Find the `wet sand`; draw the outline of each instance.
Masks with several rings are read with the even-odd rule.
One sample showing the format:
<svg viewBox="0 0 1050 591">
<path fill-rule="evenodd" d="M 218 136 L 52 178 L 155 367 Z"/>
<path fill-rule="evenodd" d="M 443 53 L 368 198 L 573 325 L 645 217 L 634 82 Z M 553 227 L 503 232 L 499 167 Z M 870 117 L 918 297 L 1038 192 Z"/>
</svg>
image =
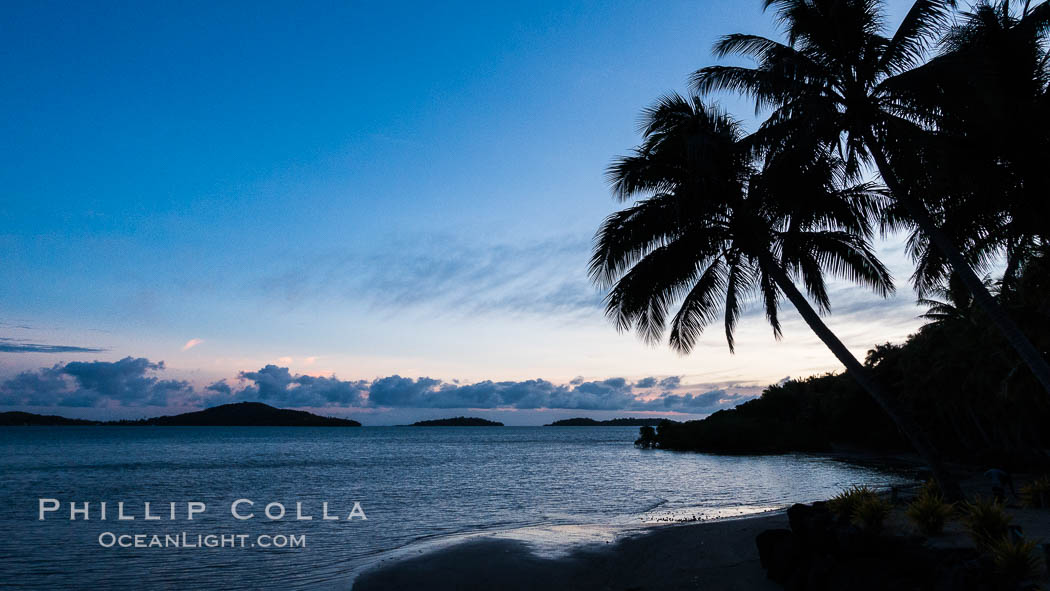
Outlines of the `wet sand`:
<svg viewBox="0 0 1050 591">
<path fill-rule="evenodd" d="M 473 539 L 450 547 L 382 564 L 363 573 L 354 584 L 353 591 L 383 591 L 399 589 L 417 589 L 466 591 L 495 589 L 551 591 L 567 589 L 596 590 L 644 590 L 701 589 L 713 591 L 780 589 L 765 578 L 765 571 L 760 567 L 755 537 L 765 529 L 787 527 L 787 518 L 784 512 L 737 519 L 653 527 L 613 542 L 584 545 L 558 556 L 545 556 L 529 543 L 521 540 L 492 538 Z"/>
<path fill-rule="evenodd" d="M 710 591 L 778 590 L 782 588 L 767 579 L 759 561 L 755 537 L 766 529 L 789 528 L 786 512 L 780 511 L 753 516 L 637 529 L 619 537 L 594 532 L 579 536 L 576 545 L 568 551 L 552 555 L 548 546 L 502 534 L 471 537 L 458 544 L 436 550 L 417 549 L 382 562 L 363 572 L 353 585 L 353 591 L 382 591 L 408 589 L 475 591 L 502 589 L 518 591 L 649 591 L 691 589 Z M 1007 509 L 1013 524 L 1021 526 L 1026 537 L 1043 542 L 1050 540 L 1050 513 L 1043 509 L 1022 509 L 1015 494 L 1007 497 Z M 973 541 L 957 517 L 948 524 L 944 533 L 927 541 L 933 548 L 972 547 Z M 971 471 L 970 477 L 960 482 L 968 499 L 989 493 L 989 486 L 981 471 Z M 898 504 L 887 520 L 890 529 L 901 534 L 919 534 L 905 516 L 905 505 Z M 566 540 L 566 532 L 557 532 L 557 539 Z M 1028 479 L 1029 475 L 1018 480 L 1018 486 Z"/>
</svg>

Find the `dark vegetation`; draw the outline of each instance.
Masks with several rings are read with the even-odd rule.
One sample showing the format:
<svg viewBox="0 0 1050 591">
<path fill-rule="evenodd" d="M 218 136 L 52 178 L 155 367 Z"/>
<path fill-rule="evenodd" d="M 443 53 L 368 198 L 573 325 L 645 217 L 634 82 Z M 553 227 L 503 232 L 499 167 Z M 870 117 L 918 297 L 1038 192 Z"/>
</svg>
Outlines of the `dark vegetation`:
<svg viewBox="0 0 1050 591">
<path fill-rule="evenodd" d="M 53 415 L 42 415 L 18 411 L 0 413 L 0 426 L 61 426 L 84 425 L 97 425 L 101 423 L 95 421 L 79 419 L 74 419 Z"/>
<path fill-rule="evenodd" d="M 477 426 L 486 427 L 500 427 L 505 425 L 503 423 L 475 417 L 461 417 L 419 421 L 412 424 L 411 426 L 422 427 L 429 427 L 433 426 L 446 427 L 473 427 Z"/>
<path fill-rule="evenodd" d="M 0 425 L 7 426 L 103 425 L 108 426 L 250 426 L 361 427 L 360 423 L 353 420 L 330 417 L 324 417 L 303 411 L 280 409 L 258 402 L 242 402 L 219 406 L 195 412 L 137 420 L 129 420 L 98 422 L 18 412 L 9 412 L 0 414 Z"/>
<path fill-rule="evenodd" d="M 762 566 L 771 580 L 789 589 L 800 590 L 843 590 L 870 591 L 894 589 L 978 589 L 983 590 L 1012 589 L 1011 582 L 994 568 L 990 559 L 971 548 L 932 548 L 923 544 L 922 537 L 889 535 L 859 525 L 858 520 L 840 514 L 828 503 L 815 503 L 811 505 L 794 505 L 787 511 L 791 529 L 774 529 L 763 532 L 756 539 Z M 887 504 L 877 498 L 870 502 Z"/>
<path fill-rule="evenodd" d="M 865 363 L 875 377 L 890 388 L 947 456 L 955 459 L 1018 467 L 1042 461 L 1035 450 L 1050 448 L 1050 401 L 1001 335 L 963 289 L 947 289 L 927 301 L 929 323 L 901 345 L 886 344 L 869 351 Z M 886 451 L 907 450 L 907 444 L 893 424 L 847 374 L 831 374 L 769 386 L 760 397 L 730 410 L 720 411 L 701 421 L 659 424 L 656 446 L 667 449 L 736 453 L 769 453 L 828 450 L 841 447 Z M 1045 252 L 1033 257 L 1010 286 L 993 285 L 1005 310 L 1025 328 L 1027 336 L 1042 350 L 1050 349 L 1050 256 Z"/>
<path fill-rule="evenodd" d="M 637 418 L 630 417 L 605 420 L 599 420 L 588 418 L 572 418 L 555 421 L 550 424 L 545 426 L 648 426 L 654 427 L 667 419 L 653 418 Z"/>
<path fill-rule="evenodd" d="M 944 456 L 1007 467 L 1041 463 L 1048 443 L 1050 388 L 1050 287 L 1047 273 L 1050 240 L 1050 2 L 916 0 L 893 31 L 883 2 L 868 0 L 764 0 L 780 32 L 773 39 L 745 33 L 727 34 L 714 45 L 715 55 L 744 61 L 699 68 L 691 78 L 694 97 L 665 96 L 642 114 L 642 144 L 610 166 L 607 174 L 615 197 L 629 206 L 608 217 L 595 236 L 590 277 L 607 292 L 606 312 L 620 330 L 633 330 L 650 343 L 665 339 L 678 352 L 690 352 L 703 330 L 722 320 L 730 350 L 745 299 L 758 302 L 778 339 L 780 301 L 787 300 L 848 371 L 769 387 L 762 398 L 696 423 L 662 423 L 653 438 L 640 437 L 639 445 L 741 453 L 831 449 L 837 446 L 884 450 L 911 449 L 921 455 L 948 498 L 962 493 L 945 469 Z M 825 279 L 834 276 L 888 295 L 894 286 L 870 245 L 877 231 L 906 233 L 905 250 L 915 263 L 912 285 L 931 323 L 904 343 L 876 346 L 861 363 L 825 324 L 820 313 L 833 312 Z M 751 99 L 764 120 L 753 133 L 743 136 L 738 123 L 706 99 L 725 91 Z"/>
<path fill-rule="evenodd" d="M 642 426 L 639 431 L 639 438 L 635 441 L 635 445 L 644 449 L 649 449 L 657 447 L 658 443 L 656 431 L 653 426 Z"/>
</svg>

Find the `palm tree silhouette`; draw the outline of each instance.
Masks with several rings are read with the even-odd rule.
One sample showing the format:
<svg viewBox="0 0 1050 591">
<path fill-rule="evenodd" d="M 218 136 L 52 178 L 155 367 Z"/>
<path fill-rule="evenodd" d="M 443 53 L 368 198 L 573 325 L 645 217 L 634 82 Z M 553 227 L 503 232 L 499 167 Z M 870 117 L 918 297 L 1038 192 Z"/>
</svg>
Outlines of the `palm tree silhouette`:
<svg viewBox="0 0 1050 591">
<path fill-rule="evenodd" d="M 929 295 L 918 298 L 918 305 L 927 306 L 927 311 L 919 317 L 931 321 L 928 326 L 951 322 L 976 322 L 973 296 L 957 277 L 952 274 L 945 283 L 930 290 Z M 984 285 L 990 292 L 995 293 L 997 288 L 991 277 L 986 275 L 983 280 Z"/>
<path fill-rule="evenodd" d="M 608 291 L 605 310 L 620 330 L 636 330 L 649 343 L 662 340 L 671 307 L 679 306 L 670 321 L 669 344 L 680 353 L 689 353 L 704 329 L 722 312 L 728 346 L 734 350 L 734 330 L 747 297 L 759 295 L 775 336 L 779 339 L 778 301 L 783 294 L 862 387 L 882 407 L 934 471 L 945 490 L 953 490 L 935 450 L 921 429 L 826 325 L 792 280 L 799 279 L 822 313 L 830 308 L 824 277 L 826 273 L 865 285 L 884 297 L 894 290 L 890 275 L 870 247 L 871 228 L 884 203 L 880 188 L 870 183 L 856 183 L 841 160 L 819 151 L 763 151 L 764 165 L 758 169 L 753 145 L 743 135 L 737 122 L 693 96 L 690 100 L 671 94 L 643 113 L 643 143 L 629 156 L 618 159 L 609 169 L 608 178 L 618 199 L 639 201 L 607 218 L 597 233 L 590 265 L 591 279 Z"/>
<path fill-rule="evenodd" d="M 759 141 L 792 142 L 801 147 L 816 144 L 840 150 L 852 172 L 872 161 L 895 200 L 973 294 L 975 301 L 999 328 L 1042 385 L 1050 394 L 1050 365 L 994 300 L 953 240 L 940 227 L 922 199 L 918 186 L 894 169 L 894 163 L 903 169 L 937 117 L 913 91 L 924 75 L 917 70 L 932 42 L 944 31 L 954 0 L 917 0 L 891 38 L 882 34 L 885 18 L 878 0 L 764 0 L 765 8 L 775 6 L 777 18 L 787 32 L 787 44 L 759 36 L 740 34 L 727 35 L 715 45 L 718 56 L 736 55 L 753 58 L 758 67 L 712 66 L 696 71 L 691 82 L 700 94 L 725 89 L 753 96 L 758 108 L 770 107 L 773 111 L 756 136 Z"/>
<path fill-rule="evenodd" d="M 971 12 L 963 13 L 942 41 L 942 53 L 920 69 L 924 76 L 915 85 L 937 114 L 935 139 L 930 143 L 941 159 L 952 163 L 952 167 L 929 166 L 923 171 L 929 185 L 927 192 L 938 196 L 941 224 L 977 268 L 987 268 L 987 262 L 1005 254 L 1007 263 L 1003 276 L 1003 288 L 1010 289 L 1022 267 L 1050 237 L 1050 177 L 1045 167 L 1050 158 L 1050 52 L 1047 48 L 1047 33 L 1050 29 L 1050 3 L 1017 3 L 1005 2 L 976 4 Z M 920 288 L 941 283 L 951 273 L 943 259 L 919 233 L 911 237 L 911 252 L 918 263 L 915 282 Z"/>
</svg>

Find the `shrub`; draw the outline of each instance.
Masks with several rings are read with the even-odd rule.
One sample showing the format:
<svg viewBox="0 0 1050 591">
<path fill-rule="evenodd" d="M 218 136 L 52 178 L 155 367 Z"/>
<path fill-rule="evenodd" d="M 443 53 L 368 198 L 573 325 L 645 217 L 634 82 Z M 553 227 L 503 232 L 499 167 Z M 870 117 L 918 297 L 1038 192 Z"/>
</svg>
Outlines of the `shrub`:
<svg viewBox="0 0 1050 591">
<path fill-rule="evenodd" d="M 653 448 L 657 446 L 657 435 L 655 429 L 651 426 L 641 426 L 639 432 L 639 438 L 635 441 L 635 445 L 644 448 Z"/>
<path fill-rule="evenodd" d="M 828 501 L 828 507 L 841 519 L 852 519 L 858 506 L 863 501 L 869 499 L 879 499 L 875 491 L 866 486 L 854 486 L 846 489 Z"/>
<path fill-rule="evenodd" d="M 923 534 L 929 536 L 937 535 L 943 532 L 944 526 L 954 510 L 954 504 L 945 502 L 936 485 L 932 481 L 926 484 L 916 498 L 907 508 L 907 515 Z"/>
<path fill-rule="evenodd" d="M 966 505 L 965 525 L 979 548 L 986 549 L 1006 537 L 1012 518 L 1004 511 L 1002 503 L 993 499 L 986 500 L 978 495 L 973 502 Z"/>
<path fill-rule="evenodd" d="M 1020 495 L 1023 506 L 1030 508 L 1045 508 L 1050 507 L 1050 476 L 1042 476 L 1044 477 L 1031 481 L 1020 488 Z"/>
<path fill-rule="evenodd" d="M 877 496 L 872 495 L 860 498 L 853 510 L 852 519 L 852 523 L 858 527 L 868 532 L 875 533 L 881 531 L 884 520 L 889 514 L 892 507 L 890 503 Z"/>
<path fill-rule="evenodd" d="M 1008 581 L 1014 584 L 1037 577 L 1040 573 L 1040 561 L 1036 552 L 1037 544 L 1034 540 L 1010 540 L 1007 536 L 990 543 L 989 548 L 996 572 Z"/>
</svg>

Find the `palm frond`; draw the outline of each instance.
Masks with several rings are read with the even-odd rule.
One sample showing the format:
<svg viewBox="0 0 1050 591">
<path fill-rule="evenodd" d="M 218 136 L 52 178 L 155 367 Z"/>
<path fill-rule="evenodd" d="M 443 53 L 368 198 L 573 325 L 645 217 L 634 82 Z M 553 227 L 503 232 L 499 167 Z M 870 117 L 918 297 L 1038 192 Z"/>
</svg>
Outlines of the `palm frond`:
<svg viewBox="0 0 1050 591">
<path fill-rule="evenodd" d="M 879 69 L 892 75 L 906 71 L 920 63 L 927 51 L 943 32 L 944 27 L 948 20 L 955 5 L 954 0 L 916 0 L 888 44 L 881 57 Z"/>
<path fill-rule="evenodd" d="M 616 282 L 605 299 L 607 315 L 615 320 L 617 328 L 622 331 L 635 330 L 647 343 L 654 343 L 660 340 L 665 327 L 665 320 L 669 307 L 686 294 L 697 279 L 706 257 L 698 253 L 703 246 L 695 240 L 681 239 L 655 249 L 639 261 Z"/>
<path fill-rule="evenodd" d="M 723 258 L 719 256 L 712 259 L 711 263 L 683 299 L 679 309 L 671 321 L 669 339 L 670 347 L 683 354 L 691 351 L 703 330 L 714 320 L 721 306 L 719 295 L 725 290 L 727 280 Z"/>
<path fill-rule="evenodd" d="M 735 342 L 734 333 L 742 308 L 741 298 L 747 295 L 754 280 L 753 273 L 739 255 L 735 253 L 730 259 L 727 273 L 728 277 L 725 290 L 724 321 L 725 334 L 730 353 L 735 353 Z"/>
<path fill-rule="evenodd" d="M 779 322 L 778 315 L 778 303 L 781 295 L 781 291 L 776 281 L 763 269 L 760 273 L 759 282 L 763 300 L 765 316 L 770 325 L 773 330 L 774 338 L 779 341 L 782 337 L 782 328 Z"/>
<path fill-rule="evenodd" d="M 608 287 L 630 267 L 653 250 L 672 242 L 684 232 L 680 209 L 674 195 L 659 195 L 613 214 L 606 218 L 596 234 L 589 267 L 589 274 L 593 282 L 603 288 Z"/>
<path fill-rule="evenodd" d="M 820 232 L 805 233 L 796 238 L 811 248 L 812 255 L 822 268 L 834 276 L 845 279 L 853 283 L 867 286 L 880 296 L 887 297 L 895 291 L 891 273 L 877 257 L 869 243 L 860 237 L 844 232 L 824 231 Z"/>
<path fill-rule="evenodd" d="M 830 311 L 831 304 L 824 279 L 824 272 L 816 258 L 812 256 L 803 256 L 798 258 L 797 264 L 798 270 L 798 274 L 811 298 L 817 305 L 818 313 L 826 313 Z"/>
</svg>

